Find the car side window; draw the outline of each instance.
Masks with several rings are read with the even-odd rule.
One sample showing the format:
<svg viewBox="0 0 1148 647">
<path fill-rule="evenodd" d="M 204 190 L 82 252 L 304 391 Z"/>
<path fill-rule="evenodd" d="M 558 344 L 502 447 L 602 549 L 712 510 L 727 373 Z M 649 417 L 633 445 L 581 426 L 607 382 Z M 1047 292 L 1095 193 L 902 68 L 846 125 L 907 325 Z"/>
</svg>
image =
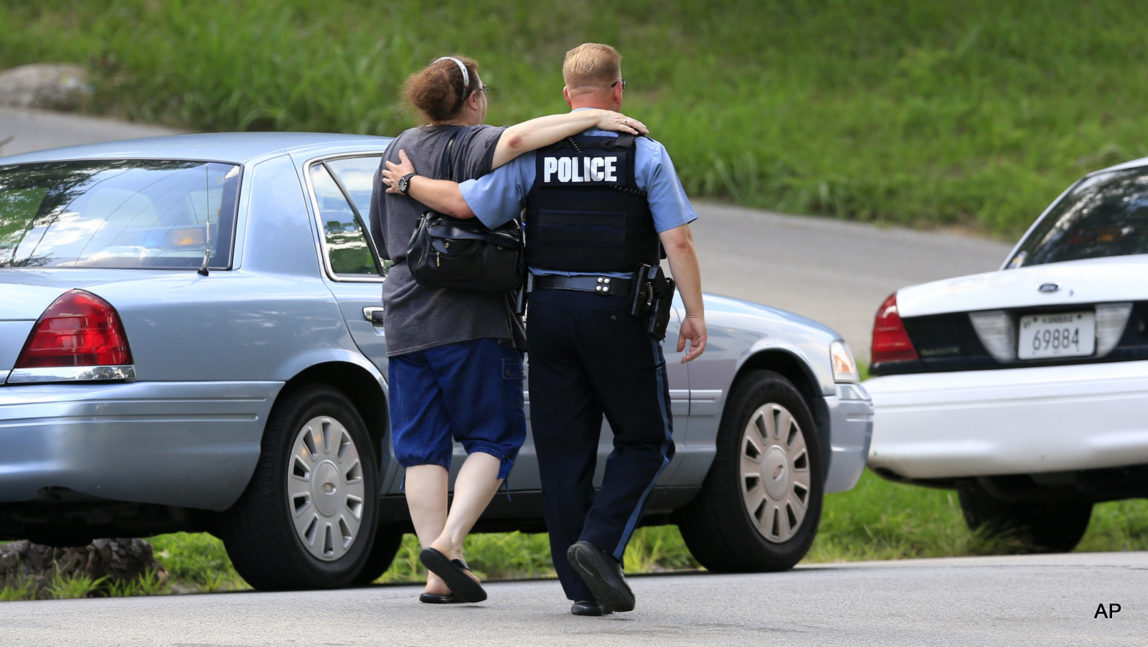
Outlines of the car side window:
<svg viewBox="0 0 1148 647">
<path fill-rule="evenodd" d="M 314 163 L 309 169 L 322 231 L 323 247 L 329 269 L 334 278 L 376 278 L 382 275 L 380 264 L 368 238 L 362 216 L 365 212 L 360 209 L 355 193 L 361 193 L 361 182 L 350 171 L 341 175 L 332 175 L 332 162 Z M 368 206 L 370 197 L 368 193 L 362 204 Z M 376 169 L 379 157 L 373 157 Z M 370 171 L 366 181 L 370 182 Z"/>
<path fill-rule="evenodd" d="M 381 156 L 376 155 L 370 156 L 346 158 L 327 160 L 325 164 L 329 170 L 342 184 L 361 217 L 365 219 L 369 212 L 373 186 L 372 180 L 375 172 L 379 170 Z"/>
</svg>

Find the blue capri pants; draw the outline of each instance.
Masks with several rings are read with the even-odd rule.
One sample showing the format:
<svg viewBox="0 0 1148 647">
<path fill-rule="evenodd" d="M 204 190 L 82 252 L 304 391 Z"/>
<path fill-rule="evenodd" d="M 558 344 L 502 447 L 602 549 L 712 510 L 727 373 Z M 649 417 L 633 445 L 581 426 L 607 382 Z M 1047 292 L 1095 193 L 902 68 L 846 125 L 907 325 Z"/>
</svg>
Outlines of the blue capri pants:
<svg viewBox="0 0 1148 647">
<path fill-rule="evenodd" d="M 498 478 L 505 479 L 525 439 L 526 431 L 523 390 L 523 354 L 515 348 L 503 345 L 494 339 L 484 338 L 439 346 L 388 358 L 389 397 L 393 443 L 396 459 L 405 467 L 428 464 L 439 465 L 449 470 L 454 440 L 460 443 L 468 454 L 478 451 L 492 455 L 502 461 Z"/>
</svg>

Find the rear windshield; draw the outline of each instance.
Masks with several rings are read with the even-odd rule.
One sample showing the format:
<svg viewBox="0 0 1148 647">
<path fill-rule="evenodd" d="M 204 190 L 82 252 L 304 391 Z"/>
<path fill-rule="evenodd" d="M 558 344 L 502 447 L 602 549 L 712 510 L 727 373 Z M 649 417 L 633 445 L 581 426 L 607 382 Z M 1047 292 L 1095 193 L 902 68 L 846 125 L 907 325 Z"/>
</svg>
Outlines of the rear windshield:
<svg viewBox="0 0 1148 647">
<path fill-rule="evenodd" d="M 1007 264 L 1009 268 L 1091 258 L 1148 253 L 1148 168 L 1138 168 L 1095 175 L 1084 179 L 1055 204 L 1022 241 L 1017 251 Z"/>
<path fill-rule="evenodd" d="M 240 172 L 238 166 L 215 162 L 142 160 L 56 162 L 0 167 L 0 267 L 149 268 L 199 268 L 207 258 L 207 268 L 224 269 L 230 266 Z"/>
</svg>

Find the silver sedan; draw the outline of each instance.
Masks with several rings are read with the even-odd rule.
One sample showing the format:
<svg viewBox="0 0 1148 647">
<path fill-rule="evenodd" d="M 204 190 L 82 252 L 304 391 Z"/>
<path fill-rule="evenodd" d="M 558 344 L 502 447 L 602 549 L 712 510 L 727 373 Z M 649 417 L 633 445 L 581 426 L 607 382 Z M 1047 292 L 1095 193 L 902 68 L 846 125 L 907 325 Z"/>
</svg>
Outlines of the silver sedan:
<svg viewBox="0 0 1148 647">
<path fill-rule="evenodd" d="M 371 581 L 389 566 L 410 523 L 389 438 L 384 327 L 380 300 L 383 269 L 364 223 L 372 178 L 389 138 L 309 133 L 247 133 L 174 136 L 61 149 L 0 159 L 0 444 L 0 537 L 60 545 L 84 543 L 96 536 L 142 536 L 179 530 L 211 532 L 221 537 L 238 572 L 258 589 L 336 587 Z M 693 555 L 711 571 L 787 570 L 805 555 L 817 531 L 823 494 L 851 489 L 864 469 L 874 413 L 847 346 L 832 329 L 788 312 L 707 294 L 708 353 L 685 366 L 667 345 L 677 455 L 649 500 L 642 524 L 678 523 Z M 529 438 L 507 483 L 512 496 L 497 496 L 476 531 L 543 531 L 537 466 Z M 607 428 L 600 447 L 603 457 L 612 447 Z M 677 340 L 675 319 L 666 339 Z"/>
</svg>

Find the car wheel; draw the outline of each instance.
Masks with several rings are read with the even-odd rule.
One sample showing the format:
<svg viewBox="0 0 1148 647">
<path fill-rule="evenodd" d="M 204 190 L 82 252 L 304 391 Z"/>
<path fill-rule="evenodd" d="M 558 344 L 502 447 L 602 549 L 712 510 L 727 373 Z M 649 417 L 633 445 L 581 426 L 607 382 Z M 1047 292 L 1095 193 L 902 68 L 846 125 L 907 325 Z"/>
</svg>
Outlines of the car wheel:
<svg viewBox="0 0 1148 647">
<path fill-rule="evenodd" d="M 678 523 L 685 541 L 693 556 L 707 569 L 717 572 L 750 572 L 788 570 L 807 553 L 819 525 L 824 485 L 821 446 L 808 405 L 793 385 L 781 375 L 770 371 L 757 371 L 747 374 L 733 387 L 724 410 L 716 443 L 716 457 L 699 495 L 679 513 Z"/>
<path fill-rule="evenodd" d="M 1033 501 L 1015 502 L 999 499 L 979 488 L 959 489 L 958 496 L 967 526 L 973 531 L 981 533 L 987 540 L 1001 539 L 1001 552 L 1017 553 L 1038 552 L 1070 552 L 1079 543 L 1086 531 L 1090 520 L 1093 504 L 1086 501 L 1061 501 L 1051 502 Z"/>
<path fill-rule="evenodd" d="M 260 458 L 247 490 L 232 510 L 223 541 L 236 571 L 255 589 L 270 590 L 343 587 L 353 582 L 370 559 L 376 531 L 378 502 L 378 461 L 361 417 L 342 392 L 325 385 L 309 385 L 283 395 L 266 423 Z"/>
</svg>

